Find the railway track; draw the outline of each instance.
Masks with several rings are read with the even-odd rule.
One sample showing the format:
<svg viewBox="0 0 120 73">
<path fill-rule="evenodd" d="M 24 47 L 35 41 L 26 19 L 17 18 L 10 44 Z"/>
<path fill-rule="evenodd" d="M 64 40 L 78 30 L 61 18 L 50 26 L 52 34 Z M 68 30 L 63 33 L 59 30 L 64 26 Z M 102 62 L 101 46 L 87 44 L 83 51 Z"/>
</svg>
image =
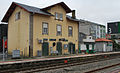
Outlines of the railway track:
<svg viewBox="0 0 120 73">
<path fill-rule="evenodd" d="M 119 63 L 117 64 L 116 64 L 104 67 L 96 69 L 86 72 L 84 73 L 93 73 L 98 72 L 105 69 L 108 69 L 112 67 L 120 66 L 120 63 Z"/>
<path fill-rule="evenodd" d="M 38 66 L 40 65 L 33 67 L 28 67 L 19 69 L 7 70 L 0 71 L 0 73 L 11 73 L 15 72 L 26 73 L 31 73 L 43 71 L 56 69 L 63 68 L 67 67 L 80 65 L 92 63 L 97 62 L 108 60 L 115 59 L 115 57 L 113 58 L 114 57 L 110 58 L 106 58 L 102 59 L 90 60 L 83 62 L 79 61 L 81 62 L 77 61 L 73 61 L 68 63 L 63 63 L 55 64 L 57 63 L 51 64 L 50 64 L 43 66 Z M 118 57 L 117 56 L 117 58 L 118 58 Z M 90 73 L 90 72 L 89 71 L 89 73 Z"/>
<path fill-rule="evenodd" d="M 87 63 L 85 62 L 76 63 L 68 64 L 62 64 L 58 66 L 59 65 L 51 66 L 53 67 L 49 66 L 44 68 L 34 69 L 27 71 L 22 71 L 22 73 L 28 73 L 33 72 L 31 73 L 37 72 L 49 70 L 58 69 L 67 67 L 80 65 L 92 63 L 103 61 L 108 60 L 112 60 L 110 59 L 104 59 L 100 60 L 88 61 Z M 91 73 L 92 71 L 91 72 L 87 72 L 87 73 Z M 116 58 L 111 58 L 114 59 Z M 116 66 L 115 64 L 114 66 Z M 118 64 L 117 63 L 117 65 L 118 65 Z M 113 66 L 112 65 L 112 67 L 113 67 Z"/>
<path fill-rule="evenodd" d="M 92 63 L 97 62 L 108 60 L 110 60 L 114 59 L 119 58 L 119 55 L 115 54 L 117 55 L 107 55 L 93 56 L 86 57 L 76 58 L 71 58 L 59 59 L 53 60 L 39 61 L 32 62 L 22 63 L 18 63 L 14 64 L 11 66 L 7 65 L 9 66 L 6 68 L 6 65 L 5 68 L 1 69 L 0 68 L 0 73 L 13 73 L 17 72 L 22 73 L 31 73 L 43 71 L 56 69 L 63 68 L 67 67 L 80 65 Z M 14 66 L 13 67 L 13 68 L 10 67 Z M 8 68 L 10 69 L 6 69 Z"/>
</svg>

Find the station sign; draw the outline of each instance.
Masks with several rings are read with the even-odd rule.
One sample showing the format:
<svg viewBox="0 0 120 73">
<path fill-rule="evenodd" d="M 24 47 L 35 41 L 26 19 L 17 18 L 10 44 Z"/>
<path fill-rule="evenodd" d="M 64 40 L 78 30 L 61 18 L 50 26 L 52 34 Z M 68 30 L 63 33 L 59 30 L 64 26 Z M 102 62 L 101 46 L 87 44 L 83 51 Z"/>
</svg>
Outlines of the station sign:
<svg viewBox="0 0 120 73">
<path fill-rule="evenodd" d="M 120 22 L 110 22 L 112 23 L 108 23 L 107 26 L 107 30 L 108 34 L 119 34 L 120 32 Z"/>
</svg>

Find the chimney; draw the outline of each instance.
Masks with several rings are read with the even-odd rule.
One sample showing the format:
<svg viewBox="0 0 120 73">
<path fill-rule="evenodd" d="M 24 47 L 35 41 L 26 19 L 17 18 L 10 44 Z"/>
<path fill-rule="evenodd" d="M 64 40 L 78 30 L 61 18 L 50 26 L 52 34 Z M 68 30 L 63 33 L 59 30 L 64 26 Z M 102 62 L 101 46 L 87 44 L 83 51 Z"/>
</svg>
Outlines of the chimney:
<svg viewBox="0 0 120 73">
<path fill-rule="evenodd" d="M 75 10 L 72 10 L 72 18 L 76 19 L 74 18 L 76 18 L 75 14 Z"/>
</svg>

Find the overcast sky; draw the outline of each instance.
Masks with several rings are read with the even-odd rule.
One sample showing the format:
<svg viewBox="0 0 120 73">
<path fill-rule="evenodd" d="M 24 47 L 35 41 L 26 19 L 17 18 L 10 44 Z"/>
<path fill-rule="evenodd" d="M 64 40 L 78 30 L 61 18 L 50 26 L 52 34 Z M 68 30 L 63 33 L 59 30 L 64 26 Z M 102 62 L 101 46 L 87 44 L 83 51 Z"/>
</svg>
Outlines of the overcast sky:
<svg viewBox="0 0 120 73">
<path fill-rule="evenodd" d="M 0 21 L 1 21 L 6 12 L 10 6 L 12 2 L 17 2 L 25 4 L 32 6 L 38 7 L 41 8 L 54 4 L 59 2 L 63 2 L 62 1 L 66 3 L 72 10 L 76 10 L 76 15 L 78 19 L 83 19 L 98 23 L 105 25 L 106 25 L 107 22 L 118 21 L 120 21 L 120 0 L 1 0 L 0 3 Z"/>
</svg>

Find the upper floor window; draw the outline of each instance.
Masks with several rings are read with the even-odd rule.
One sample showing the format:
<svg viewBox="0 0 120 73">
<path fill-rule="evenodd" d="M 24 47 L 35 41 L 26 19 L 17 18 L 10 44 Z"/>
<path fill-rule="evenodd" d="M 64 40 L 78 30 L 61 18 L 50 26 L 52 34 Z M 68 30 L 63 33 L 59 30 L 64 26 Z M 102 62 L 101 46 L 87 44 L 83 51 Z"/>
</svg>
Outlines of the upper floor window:
<svg viewBox="0 0 120 73">
<path fill-rule="evenodd" d="M 55 13 L 55 19 L 59 19 L 59 14 L 57 13 Z"/>
<path fill-rule="evenodd" d="M 60 14 L 60 18 L 58 19 L 63 20 L 63 14 Z"/>
<path fill-rule="evenodd" d="M 55 15 L 55 19 L 59 20 L 63 20 L 63 14 L 61 13 L 57 13 L 56 11 Z"/>
<path fill-rule="evenodd" d="M 20 12 L 17 12 L 15 16 L 15 20 L 16 20 L 20 19 Z"/>
<path fill-rule="evenodd" d="M 47 34 L 48 36 L 48 23 L 43 22 L 42 34 Z"/>
<path fill-rule="evenodd" d="M 68 36 L 73 36 L 73 30 L 72 26 L 69 26 L 68 29 Z"/>
<path fill-rule="evenodd" d="M 62 35 L 62 26 L 61 25 L 57 25 L 57 36 Z"/>
</svg>

